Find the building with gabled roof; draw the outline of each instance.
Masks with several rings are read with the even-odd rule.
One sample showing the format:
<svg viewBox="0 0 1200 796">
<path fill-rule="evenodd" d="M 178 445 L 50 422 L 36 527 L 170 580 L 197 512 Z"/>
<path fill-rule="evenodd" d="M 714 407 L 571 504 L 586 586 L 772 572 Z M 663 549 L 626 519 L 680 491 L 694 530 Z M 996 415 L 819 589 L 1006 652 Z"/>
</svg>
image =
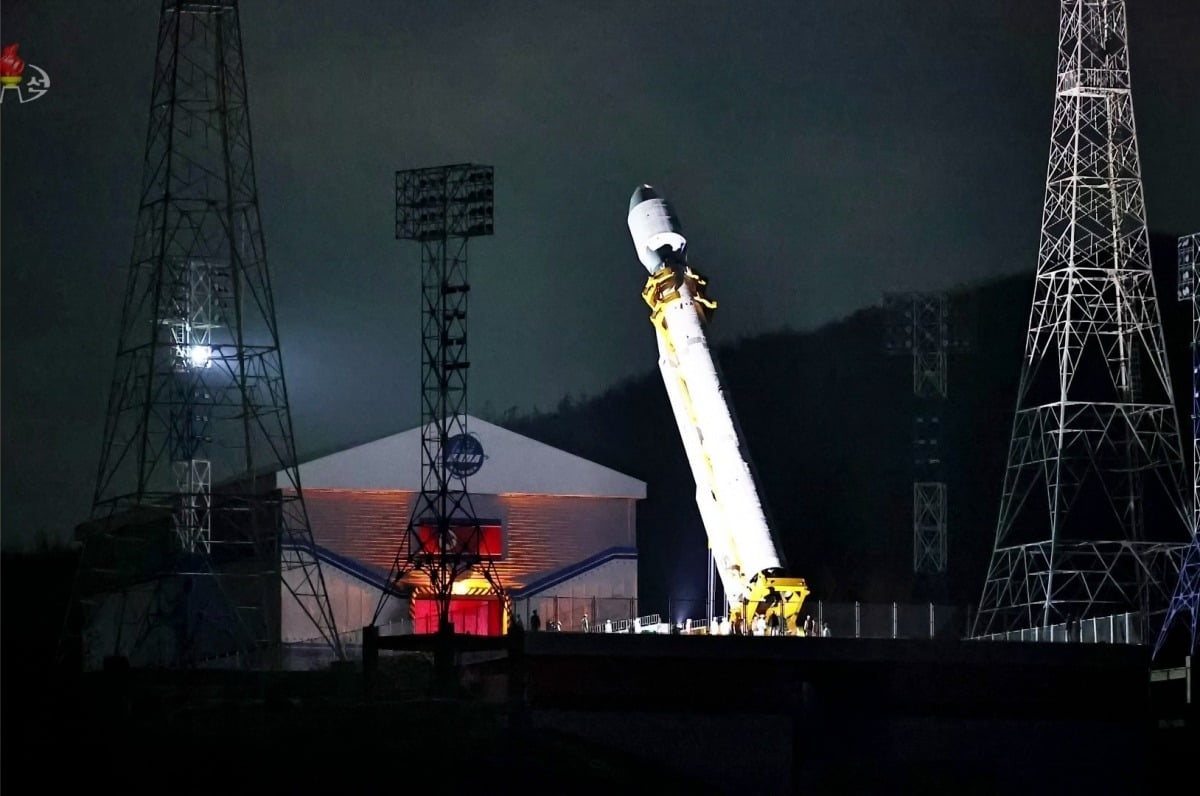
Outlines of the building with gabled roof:
<svg viewBox="0 0 1200 796">
<path fill-rule="evenodd" d="M 646 495 L 644 482 L 469 415 L 466 427 L 483 449 L 483 465 L 465 481 L 477 518 L 498 554 L 493 570 L 526 625 L 536 609 L 544 629 L 556 622 L 563 631 L 602 627 L 605 621 L 629 620 L 637 615 L 636 503 Z M 340 630 L 352 643 L 363 626 L 370 623 L 397 553 L 402 548 L 421 481 L 421 427 L 415 428 L 299 463 L 300 481 L 323 573 Z M 493 635 L 505 632 L 505 620 L 501 599 L 482 577 L 468 577 L 457 583 L 451 611 L 457 632 Z M 421 574 L 407 576 L 410 598 L 390 598 L 377 622 L 384 632 L 430 632 L 436 628 L 436 611 Z M 282 636 L 284 642 L 310 641 L 311 626 L 295 601 L 283 601 Z M 281 473 L 276 487 L 287 490 L 291 485 Z"/>
</svg>

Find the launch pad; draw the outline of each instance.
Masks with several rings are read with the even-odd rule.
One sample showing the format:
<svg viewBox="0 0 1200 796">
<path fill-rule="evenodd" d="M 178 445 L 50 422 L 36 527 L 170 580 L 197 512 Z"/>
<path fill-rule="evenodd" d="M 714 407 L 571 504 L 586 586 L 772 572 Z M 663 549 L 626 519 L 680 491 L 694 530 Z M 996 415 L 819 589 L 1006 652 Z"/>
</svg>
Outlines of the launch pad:
<svg viewBox="0 0 1200 796">
<path fill-rule="evenodd" d="M 565 733 L 613 753 L 657 767 L 665 781 L 705 782 L 718 792 L 794 793 L 885 793 L 908 792 L 1036 793 L 1093 788 L 1099 792 L 1142 791 L 1150 778 L 1164 771 L 1167 752 L 1195 737 L 1192 718 L 1173 728 L 1160 723 L 1150 686 L 1150 650 L 1145 645 L 949 640 L 927 640 L 530 632 L 502 638 L 457 637 L 460 668 L 467 680 L 482 684 L 486 700 L 507 708 L 509 730 Z"/>
<path fill-rule="evenodd" d="M 689 775 L 702 770 L 717 789 L 759 792 L 901 792 L 929 788 L 966 792 L 1037 792 L 1094 785 L 1104 792 L 1143 785 L 1162 733 L 1154 728 L 1148 690 L 1149 650 L 1145 646 L 851 639 L 597 635 L 529 633 L 512 671 L 524 679 L 523 700 L 531 726 L 573 733 L 636 756 L 656 755 L 665 768 Z"/>
</svg>

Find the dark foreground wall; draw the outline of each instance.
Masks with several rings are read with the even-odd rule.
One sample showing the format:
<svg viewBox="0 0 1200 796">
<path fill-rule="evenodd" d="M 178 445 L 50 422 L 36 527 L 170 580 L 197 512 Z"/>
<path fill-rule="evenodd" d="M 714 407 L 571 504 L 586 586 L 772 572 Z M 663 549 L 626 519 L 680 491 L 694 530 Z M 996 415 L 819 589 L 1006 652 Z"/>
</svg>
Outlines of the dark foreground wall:
<svg viewBox="0 0 1200 796">
<path fill-rule="evenodd" d="M 671 636 L 586 636 L 544 633 L 529 636 L 526 647 L 527 696 L 532 724 L 573 732 L 688 775 L 701 774 L 717 793 L 940 793 L 1149 792 L 1153 722 L 1148 708 L 1148 650 L 1131 646 Z"/>
<path fill-rule="evenodd" d="M 433 775 L 447 792 L 654 794 L 897 793 L 1001 794 L 1068 793 L 1172 793 L 1170 778 L 1194 777 L 1195 736 L 1157 730 L 1149 708 L 1148 656 L 1144 648 L 1083 645 L 909 642 L 838 639 L 673 637 L 556 633 L 526 634 L 525 638 L 456 637 L 459 681 L 429 700 L 434 671 L 427 652 L 384 649 L 367 690 L 358 661 L 329 670 L 284 673 L 121 670 L 69 676 L 33 664 L 6 629 L 0 790 L 190 793 L 316 794 L 424 790 Z M 408 645 L 436 638 L 407 636 Z"/>
</svg>

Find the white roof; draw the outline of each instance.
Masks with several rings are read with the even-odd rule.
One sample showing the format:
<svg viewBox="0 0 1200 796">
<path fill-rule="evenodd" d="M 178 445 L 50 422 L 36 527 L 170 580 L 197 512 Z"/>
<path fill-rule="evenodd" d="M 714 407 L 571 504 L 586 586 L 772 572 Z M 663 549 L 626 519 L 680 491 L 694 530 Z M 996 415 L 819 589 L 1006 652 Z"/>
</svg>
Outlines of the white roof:
<svg viewBox="0 0 1200 796">
<path fill-rule="evenodd" d="M 643 498 L 647 495 L 645 482 L 468 415 L 467 431 L 478 439 L 483 449 L 484 461 L 478 472 L 466 479 L 466 488 L 474 494 L 546 494 L 550 495 Z M 308 488 L 419 491 L 421 486 L 421 427 L 412 429 L 302 463 L 299 468 L 301 486 Z M 291 486 L 283 473 L 276 475 L 278 487 Z"/>
</svg>

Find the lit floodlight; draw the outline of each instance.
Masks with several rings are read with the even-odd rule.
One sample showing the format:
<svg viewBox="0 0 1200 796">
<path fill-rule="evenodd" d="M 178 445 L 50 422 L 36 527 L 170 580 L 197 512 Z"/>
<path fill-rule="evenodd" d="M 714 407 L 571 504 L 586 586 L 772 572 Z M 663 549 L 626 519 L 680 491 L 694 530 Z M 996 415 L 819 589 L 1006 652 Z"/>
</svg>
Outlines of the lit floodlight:
<svg viewBox="0 0 1200 796">
<path fill-rule="evenodd" d="M 203 368 L 208 367 L 211 363 L 212 350 L 210 346 L 204 345 L 192 345 L 187 348 L 187 357 L 190 365 L 195 368 Z"/>
</svg>

